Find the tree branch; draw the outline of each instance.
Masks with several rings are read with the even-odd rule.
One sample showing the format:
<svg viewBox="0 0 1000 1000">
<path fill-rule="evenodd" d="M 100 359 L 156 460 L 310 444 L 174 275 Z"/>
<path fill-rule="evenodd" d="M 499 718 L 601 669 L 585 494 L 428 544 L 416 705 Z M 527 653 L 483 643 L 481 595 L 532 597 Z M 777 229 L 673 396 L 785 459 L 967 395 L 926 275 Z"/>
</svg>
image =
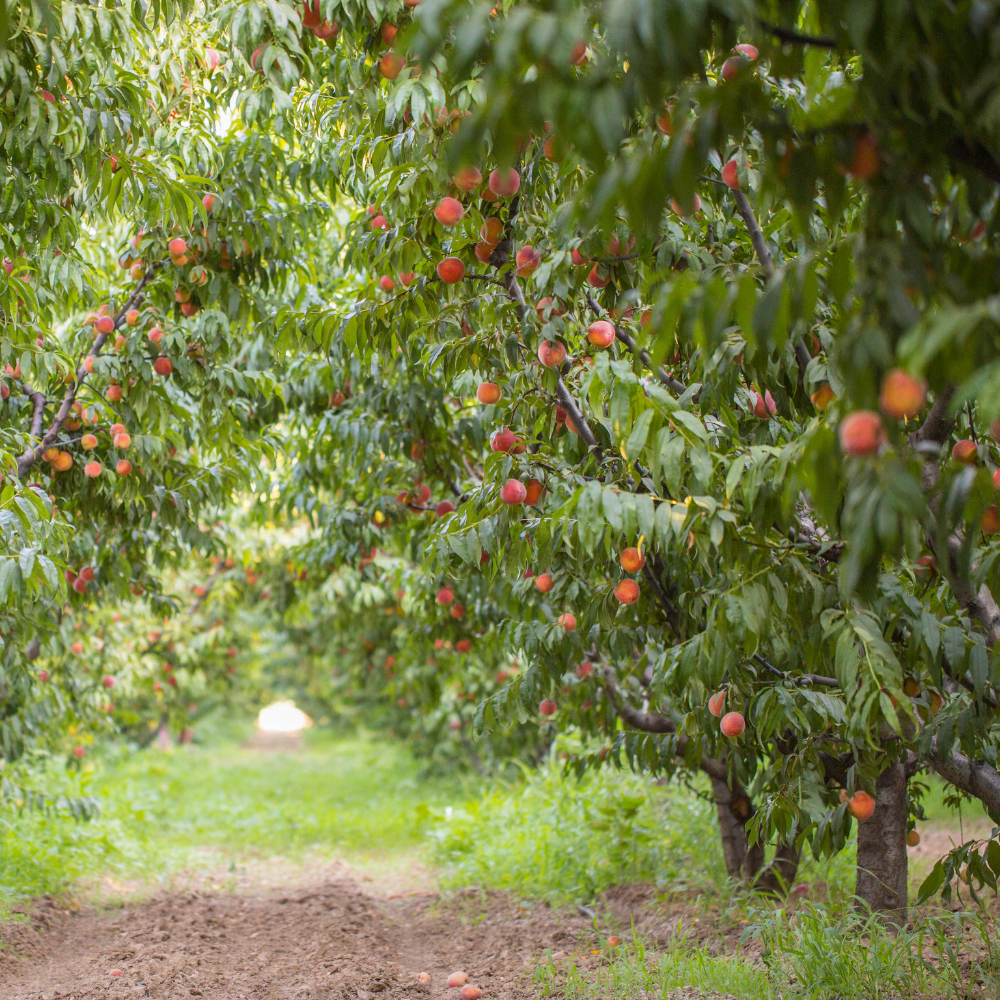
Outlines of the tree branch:
<svg viewBox="0 0 1000 1000">
<path fill-rule="evenodd" d="M 837 40 L 831 37 L 809 35 L 762 20 L 758 22 L 763 29 L 781 41 L 787 43 L 831 49 L 839 48 Z"/>
<path fill-rule="evenodd" d="M 1000 773 L 984 760 L 972 760 L 954 751 L 945 756 L 938 753 L 935 739 L 928 760 L 931 767 L 949 783 L 980 800 L 994 817 L 1000 819 Z"/>
<path fill-rule="evenodd" d="M 769 278 L 775 273 L 771 254 L 764 239 L 762 232 L 746 195 L 742 190 L 733 188 L 732 192 L 737 209 L 747 228 L 751 241 L 760 263 L 765 276 Z"/>
</svg>

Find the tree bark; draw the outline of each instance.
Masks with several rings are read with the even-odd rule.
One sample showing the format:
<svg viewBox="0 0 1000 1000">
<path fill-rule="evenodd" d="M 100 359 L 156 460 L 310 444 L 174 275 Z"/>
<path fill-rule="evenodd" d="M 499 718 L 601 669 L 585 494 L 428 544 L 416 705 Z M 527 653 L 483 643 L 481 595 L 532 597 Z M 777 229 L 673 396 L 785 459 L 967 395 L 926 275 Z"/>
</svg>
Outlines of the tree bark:
<svg viewBox="0 0 1000 1000">
<path fill-rule="evenodd" d="M 880 774 L 876 784 L 875 809 L 871 818 L 858 823 L 856 895 L 860 909 L 880 914 L 886 921 L 902 926 L 907 921 L 907 855 L 905 842 L 907 817 L 907 780 L 904 765 L 896 761 Z"/>
<path fill-rule="evenodd" d="M 724 780 L 713 777 L 711 781 L 716 805 L 724 858 L 727 874 L 731 879 L 748 878 L 748 848 L 744 822 L 734 809 L 735 794 Z"/>
</svg>

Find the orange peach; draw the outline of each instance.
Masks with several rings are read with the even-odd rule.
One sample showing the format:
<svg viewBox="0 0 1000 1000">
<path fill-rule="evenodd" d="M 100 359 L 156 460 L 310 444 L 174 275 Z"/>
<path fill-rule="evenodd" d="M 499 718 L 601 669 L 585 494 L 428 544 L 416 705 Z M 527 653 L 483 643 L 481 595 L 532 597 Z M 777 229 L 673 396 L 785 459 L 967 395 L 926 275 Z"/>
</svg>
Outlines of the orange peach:
<svg viewBox="0 0 1000 1000">
<path fill-rule="evenodd" d="M 497 403 L 502 398 L 502 392 L 501 388 L 497 383 L 491 382 L 482 382 L 477 389 L 477 399 L 482 403 L 488 405 Z"/>
<path fill-rule="evenodd" d="M 972 465 L 976 463 L 978 456 L 978 451 L 976 443 L 970 439 L 965 439 L 956 443 L 952 450 L 952 458 L 956 461 L 963 464 Z"/>
<path fill-rule="evenodd" d="M 577 619 L 572 613 L 566 612 L 559 616 L 558 623 L 566 632 L 574 632 L 577 626 Z"/>
<path fill-rule="evenodd" d="M 605 320 L 599 320 L 591 324 L 588 330 L 588 339 L 591 344 L 599 348 L 607 348 L 614 342 L 616 335 L 615 328 L 613 324 Z"/>
<path fill-rule="evenodd" d="M 436 270 L 439 277 L 445 284 L 454 284 L 462 280 L 465 275 L 465 266 L 459 258 L 451 256 L 444 259 L 437 266 Z"/>
<path fill-rule="evenodd" d="M 626 578 L 618 583 L 614 589 L 614 594 L 620 603 L 628 605 L 635 603 L 638 599 L 640 595 L 640 589 L 636 581 L 630 578 Z"/>
<path fill-rule="evenodd" d="M 396 79 L 403 68 L 405 64 L 404 58 L 400 55 L 391 50 L 384 54 L 379 62 L 379 67 L 381 75 L 387 80 L 392 81 Z"/>
<path fill-rule="evenodd" d="M 841 450 L 848 456 L 864 456 L 876 454 L 885 440 L 885 432 L 879 414 L 871 411 L 860 410 L 850 414 L 841 422 L 838 433 Z"/>
<path fill-rule="evenodd" d="M 466 165 L 459 168 L 452 180 L 459 189 L 466 192 L 470 192 L 479 186 L 482 181 L 482 175 L 477 167 L 470 165 Z"/>
<path fill-rule="evenodd" d="M 438 222 L 447 227 L 451 227 L 456 225 L 460 222 L 464 215 L 464 209 L 461 203 L 456 199 L 449 197 L 444 197 L 434 209 L 434 215 Z"/>
<path fill-rule="evenodd" d="M 628 573 L 635 573 L 642 569 L 645 562 L 645 558 L 637 547 L 628 547 L 620 553 L 620 564 Z"/>
<path fill-rule="evenodd" d="M 722 717 L 720 724 L 720 728 L 724 736 L 733 739 L 738 738 L 745 730 L 745 720 L 742 714 L 738 712 L 730 712 Z"/>
<path fill-rule="evenodd" d="M 848 809 L 855 818 L 860 821 L 865 821 L 871 818 L 875 809 L 875 801 L 871 795 L 864 791 L 857 791 L 848 801 Z"/>
<path fill-rule="evenodd" d="M 509 506 L 516 506 L 524 503 L 527 495 L 526 487 L 519 480 L 511 478 L 507 480 L 501 488 L 500 494 L 502 502 Z"/>
<path fill-rule="evenodd" d="M 515 168 L 508 168 L 504 170 L 496 168 L 490 173 L 488 184 L 489 190 L 498 197 L 503 198 L 512 197 L 520 188 L 520 174 Z"/>
<path fill-rule="evenodd" d="M 536 589 L 541 593 L 547 593 L 552 589 L 554 582 L 550 573 L 544 573 L 535 578 L 534 584 Z"/>
<path fill-rule="evenodd" d="M 882 381 L 879 402 L 879 406 L 883 413 L 892 418 L 901 419 L 913 417 L 920 411 L 926 400 L 927 387 L 923 381 L 915 378 L 901 369 L 893 369 L 885 375 Z"/>
<path fill-rule="evenodd" d="M 566 356 L 566 349 L 559 343 L 546 340 L 541 343 L 537 352 L 539 360 L 545 367 L 556 368 L 564 363 Z"/>
<path fill-rule="evenodd" d="M 721 690 L 712 695 L 708 702 L 708 709 L 713 716 L 720 718 L 723 714 L 726 697 L 726 690 Z"/>
<path fill-rule="evenodd" d="M 543 492 L 544 488 L 541 482 L 534 478 L 531 478 L 526 486 L 527 494 L 525 503 L 530 506 L 535 506 L 538 502 Z"/>
<path fill-rule="evenodd" d="M 812 394 L 810 398 L 816 409 L 820 412 L 824 412 L 830 404 L 836 397 L 829 383 L 822 383 Z"/>
</svg>

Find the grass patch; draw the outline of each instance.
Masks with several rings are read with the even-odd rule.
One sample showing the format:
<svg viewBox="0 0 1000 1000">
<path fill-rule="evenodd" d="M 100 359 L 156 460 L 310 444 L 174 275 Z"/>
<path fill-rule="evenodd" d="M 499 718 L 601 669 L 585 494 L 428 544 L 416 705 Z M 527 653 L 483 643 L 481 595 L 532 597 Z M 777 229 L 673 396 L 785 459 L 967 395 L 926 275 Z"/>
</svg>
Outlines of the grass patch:
<svg viewBox="0 0 1000 1000">
<path fill-rule="evenodd" d="M 357 861 L 413 852 L 425 842 L 425 823 L 431 812 L 466 794 L 458 779 L 428 779 L 402 745 L 363 736 L 346 738 L 322 732 L 311 733 L 303 750 L 295 754 L 254 752 L 229 743 L 132 753 L 111 750 L 77 774 L 68 774 L 57 761 L 38 761 L 32 782 L 52 794 L 91 794 L 101 802 L 101 817 L 81 824 L 64 814 L 0 810 L 0 916 L 25 897 L 62 892 L 79 879 L 93 876 L 160 881 L 179 871 L 229 862 L 230 868 L 243 859 L 278 854 L 295 860 L 315 850 Z"/>
</svg>

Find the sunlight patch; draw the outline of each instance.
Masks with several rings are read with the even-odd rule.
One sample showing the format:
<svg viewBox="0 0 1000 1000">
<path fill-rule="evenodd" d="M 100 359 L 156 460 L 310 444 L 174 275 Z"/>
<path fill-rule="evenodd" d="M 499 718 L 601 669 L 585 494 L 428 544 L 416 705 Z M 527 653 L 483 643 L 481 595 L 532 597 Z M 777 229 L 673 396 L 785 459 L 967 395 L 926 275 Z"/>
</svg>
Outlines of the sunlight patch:
<svg viewBox="0 0 1000 1000">
<path fill-rule="evenodd" d="M 306 714 L 296 707 L 294 702 L 290 700 L 276 702 L 260 710 L 256 726 L 263 732 L 274 733 L 292 733 L 299 732 L 312 725 L 312 721 Z"/>
</svg>

